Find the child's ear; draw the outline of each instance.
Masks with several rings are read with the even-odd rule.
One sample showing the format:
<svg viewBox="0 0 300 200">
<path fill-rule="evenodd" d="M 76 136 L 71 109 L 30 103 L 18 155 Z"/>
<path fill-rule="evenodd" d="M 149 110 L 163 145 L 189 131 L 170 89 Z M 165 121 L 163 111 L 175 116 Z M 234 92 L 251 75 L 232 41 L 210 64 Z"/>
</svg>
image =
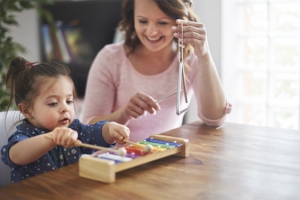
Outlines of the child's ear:
<svg viewBox="0 0 300 200">
<path fill-rule="evenodd" d="M 26 104 L 22 103 L 20 103 L 19 105 L 18 103 L 18 108 L 23 115 L 28 119 L 31 119 L 32 118 L 31 111 Z"/>
</svg>

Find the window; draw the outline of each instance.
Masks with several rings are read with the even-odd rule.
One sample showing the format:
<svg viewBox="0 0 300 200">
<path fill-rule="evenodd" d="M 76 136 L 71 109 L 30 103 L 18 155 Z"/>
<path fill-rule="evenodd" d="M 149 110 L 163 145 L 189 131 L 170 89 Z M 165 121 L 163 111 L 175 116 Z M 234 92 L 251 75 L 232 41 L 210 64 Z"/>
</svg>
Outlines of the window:
<svg viewBox="0 0 300 200">
<path fill-rule="evenodd" d="M 234 106 L 228 121 L 246 124 L 267 126 L 280 128 L 299 129 L 300 125 L 300 27 L 300 0 L 227 0 L 222 2 L 223 11 L 222 32 L 222 72 L 224 88 L 229 100 Z"/>
</svg>

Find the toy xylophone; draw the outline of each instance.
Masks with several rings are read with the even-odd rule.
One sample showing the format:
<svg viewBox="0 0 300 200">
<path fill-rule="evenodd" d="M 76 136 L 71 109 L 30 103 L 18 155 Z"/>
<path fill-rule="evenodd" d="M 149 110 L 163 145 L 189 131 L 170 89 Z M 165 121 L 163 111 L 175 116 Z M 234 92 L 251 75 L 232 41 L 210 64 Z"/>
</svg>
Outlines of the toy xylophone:
<svg viewBox="0 0 300 200">
<path fill-rule="evenodd" d="M 115 181 L 116 173 L 130 168 L 150 162 L 167 156 L 174 155 L 184 157 L 189 157 L 189 140 L 187 139 L 161 135 L 151 135 L 150 137 L 137 143 L 141 145 L 151 145 L 154 147 L 150 153 L 146 153 L 142 148 L 131 144 L 125 147 L 127 153 L 126 156 L 120 156 L 116 153 L 107 152 L 96 156 L 88 155 L 83 155 L 79 160 L 79 176 L 103 182 L 110 183 Z"/>
</svg>

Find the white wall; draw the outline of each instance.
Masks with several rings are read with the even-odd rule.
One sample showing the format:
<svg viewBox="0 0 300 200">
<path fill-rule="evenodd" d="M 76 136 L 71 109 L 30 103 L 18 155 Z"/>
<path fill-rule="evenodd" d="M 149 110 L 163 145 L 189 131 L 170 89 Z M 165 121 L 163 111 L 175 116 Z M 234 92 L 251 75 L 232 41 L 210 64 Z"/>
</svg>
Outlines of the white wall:
<svg viewBox="0 0 300 200">
<path fill-rule="evenodd" d="M 34 11 L 36 10 L 28 10 L 30 11 L 25 11 L 21 13 L 16 13 L 17 21 L 19 22 L 19 26 L 17 27 L 12 27 L 11 30 L 11 36 L 13 37 L 14 41 L 19 43 L 25 46 L 28 52 L 21 56 L 25 57 L 28 61 L 34 62 L 36 61 L 40 61 L 40 43 L 38 23 L 38 14 Z"/>
<path fill-rule="evenodd" d="M 194 0 L 194 8 L 195 12 L 198 16 L 200 21 L 205 25 L 206 30 L 211 53 L 217 67 L 220 77 L 221 75 L 221 43 L 221 0 Z"/>
<path fill-rule="evenodd" d="M 204 23 L 206 30 L 211 53 L 217 68 L 217 69 L 221 79 L 222 78 L 221 73 L 221 1 L 223 0 L 194 0 L 194 10 L 197 15 L 202 23 Z M 197 113 L 197 106 L 194 98 L 192 101 L 188 111 L 185 116 L 184 123 L 187 123 L 195 121 L 199 119 Z"/>
<path fill-rule="evenodd" d="M 221 69 L 221 0 L 194 0 L 194 9 L 200 20 L 205 26 L 207 31 L 208 39 L 209 44 L 211 53 L 217 67 L 221 79 L 222 78 Z M 21 43 L 26 47 L 28 52 L 23 56 L 30 61 L 41 61 L 40 52 L 38 20 L 38 16 L 34 10 L 29 11 L 25 11 L 17 15 L 17 19 L 21 26 L 12 29 L 12 35 L 15 41 Z M 187 113 L 186 112 L 185 123 L 186 123 L 198 120 L 196 109 L 196 104 L 193 98 L 191 105 Z"/>
<path fill-rule="evenodd" d="M 234 106 L 237 100 L 237 94 L 235 90 L 231 88 L 235 88 L 236 83 L 236 79 L 232 77 L 237 77 L 237 71 L 233 69 L 237 68 L 237 64 L 233 58 L 237 55 L 236 48 L 237 27 L 236 11 L 235 4 L 237 3 L 233 0 L 224 0 L 222 3 L 222 24 L 224 24 L 221 31 L 222 33 L 222 51 L 221 49 L 222 55 L 222 75 L 223 85 L 225 89 L 225 92 L 227 96 L 227 100 Z M 227 118 L 227 122 L 235 122 L 237 117 L 237 113 L 234 109 Z M 227 25 L 229 21 L 231 23 L 230 28 Z"/>
</svg>

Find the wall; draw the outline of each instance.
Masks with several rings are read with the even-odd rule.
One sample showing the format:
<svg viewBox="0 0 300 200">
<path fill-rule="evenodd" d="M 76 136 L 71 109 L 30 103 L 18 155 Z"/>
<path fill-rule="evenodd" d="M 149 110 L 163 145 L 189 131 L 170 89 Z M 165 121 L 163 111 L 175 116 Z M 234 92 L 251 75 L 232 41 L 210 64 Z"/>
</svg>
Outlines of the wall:
<svg viewBox="0 0 300 200">
<path fill-rule="evenodd" d="M 199 18 L 200 21 L 204 23 L 206 30 L 211 53 L 218 71 L 220 78 L 222 78 L 221 69 L 221 1 L 223 0 L 194 0 L 194 8 L 195 12 Z M 184 122 L 185 123 L 194 122 L 192 121 L 198 120 L 197 110 L 197 106 L 195 101 L 193 98 L 192 101 L 188 111 L 186 114 Z"/>
<path fill-rule="evenodd" d="M 39 61 L 40 61 L 40 43 L 38 23 L 38 14 L 33 10 L 29 10 L 31 11 L 25 11 L 21 13 L 16 13 L 17 21 L 19 22 L 19 26 L 11 28 L 11 36 L 13 37 L 14 41 L 19 43 L 25 46 L 27 50 L 27 53 L 20 56 L 23 56 L 28 60 L 32 62 Z"/>
<path fill-rule="evenodd" d="M 206 28 L 208 36 L 208 41 L 210 46 L 210 50 L 214 59 L 216 66 L 221 78 L 221 14 L 221 0 L 194 0 L 194 9 L 199 18 L 201 22 L 203 22 Z M 31 61 L 40 61 L 40 50 L 39 37 L 38 20 L 38 16 L 35 11 L 26 11 L 17 15 L 17 19 L 21 25 L 17 28 L 12 28 L 12 35 L 14 40 L 22 44 L 27 47 L 28 51 L 25 55 L 26 58 Z M 185 119 L 185 123 L 191 122 L 198 119 L 196 108 L 197 108 L 194 98 L 186 115 Z"/>
<path fill-rule="evenodd" d="M 194 0 L 194 8 L 195 12 L 198 16 L 200 21 L 204 23 L 207 33 L 210 50 L 220 75 L 221 77 L 221 0 Z"/>
</svg>

